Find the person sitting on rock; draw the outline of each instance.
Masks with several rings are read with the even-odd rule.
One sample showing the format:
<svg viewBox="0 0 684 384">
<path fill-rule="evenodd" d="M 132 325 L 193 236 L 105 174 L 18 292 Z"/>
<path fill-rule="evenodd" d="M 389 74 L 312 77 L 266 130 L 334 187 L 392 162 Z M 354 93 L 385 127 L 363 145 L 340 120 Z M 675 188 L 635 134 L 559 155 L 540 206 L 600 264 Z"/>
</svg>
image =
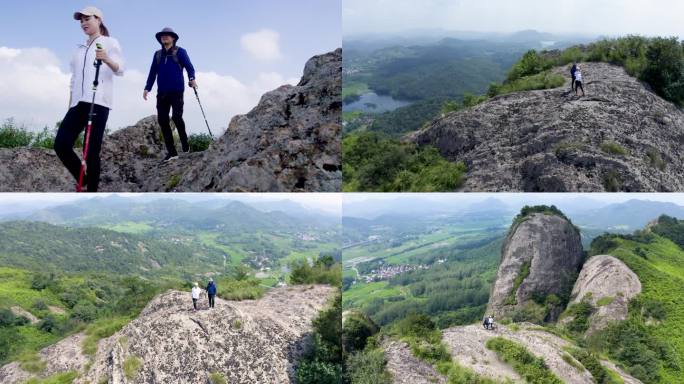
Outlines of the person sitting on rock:
<svg viewBox="0 0 684 384">
<path fill-rule="evenodd" d="M 186 50 L 176 45 L 179 36 L 168 26 L 156 34 L 157 41 L 162 45 L 162 49 L 155 51 L 143 95 L 145 101 L 156 79 L 157 81 L 157 116 L 167 150 L 167 154 L 162 162 L 166 162 L 178 158 L 178 154 L 175 147 L 169 119 L 169 113 L 172 109 L 172 118 L 177 130 L 183 152 L 189 152 L 189 145 L 183 118 L 184 92 L 185 85 L 183 75 L 183 68 L 187 70 L 190 87 L 196 88 L 195 71 Z"/>
<path fill-rule="evenodd" d="M 575 74 L 575 94 L 577 95 L 578 88 L 579 89 L 581 89 L 583 97 L 585 94 L 582 84 L 582 74 L 580 66 L 578 64 Z"/>
<path fill-rule="evenodd" d="M 193 287 L 191 293 L 193 304 L 194 311 L 198 311 L 197 303 L 200 297 L 202 290 L 199 286 L 198 282 L 195 282 Z"/>
<path fill-rule="evenodd" d="M 570 71 L 571 75 L 571 90 L 574 91 L 575 91 L 575 83 L 576 79 L 575 74 L 577 70 L 577 65 L 574 61 Z"/>
<path fill-rule="evenodd" d="M 208 294 L 209 304 L 209 308 L 214 308 L 215 297 L 217 292 L 217 288 L 215 283 L 213 279 L 211 278 L 210 277 L 206 290 Z"/>
</svg>

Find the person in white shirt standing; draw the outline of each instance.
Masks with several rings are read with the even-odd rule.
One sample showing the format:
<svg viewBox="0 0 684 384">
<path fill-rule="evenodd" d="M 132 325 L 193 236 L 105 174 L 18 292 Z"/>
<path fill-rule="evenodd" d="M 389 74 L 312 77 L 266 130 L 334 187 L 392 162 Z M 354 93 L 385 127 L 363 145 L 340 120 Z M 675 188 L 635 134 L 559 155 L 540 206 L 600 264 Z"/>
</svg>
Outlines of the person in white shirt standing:
<svg viewBox="0 0 684 384">
<path fill-rule="evenodd" d="M 95 7 L 87 7 L 73 14 L 74 19 L 80 21 L 81 28 L 87 36 L 87 42 L 79 45 L 72 58 L 69 109 L 61 123 L 55 139 L 54 149 L 61 161 L 78 182 L 81 165 L 80 157 L 72 150 L 79 135 L 85 128 L 93 95 L 93 84 L 97 67 L 93 64 L 99 59 L 102 63 L 99 75 L 99 84 L 95 95 L 93 124 L 89 140 L 84 184 L 89 192 L 97 192 L 100 175 L 100 152 L 106 124 L 113 100 L 113 76 L 124 76 L 124 62 L 120 46 L 117 40 L 109 36 L 109 32 L 103 22 L 103 13 Z"/>
<path fill-rule="evenodd" d="M 193 307 L 196 312 L 198 309 L 197 305 L 197 301 L 199 300 L 202 290 L 199 286 L 197 282 L 195 282 L 191 292 L 192 299 L 193 303 Z"/>
</svg>

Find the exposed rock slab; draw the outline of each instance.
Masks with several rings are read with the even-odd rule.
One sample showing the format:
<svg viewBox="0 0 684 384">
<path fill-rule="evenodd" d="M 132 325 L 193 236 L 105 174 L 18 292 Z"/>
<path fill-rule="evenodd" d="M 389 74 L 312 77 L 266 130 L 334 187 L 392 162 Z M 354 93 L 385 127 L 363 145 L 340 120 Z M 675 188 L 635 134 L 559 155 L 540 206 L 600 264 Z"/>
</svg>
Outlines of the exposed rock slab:
<svg viewBox="0 0 684 384">
<path fill-rule="evenodd" d="M 498 325 L 495 330 L 485 330 L 480 324 L 449 328 L 443 331 L 442 339 L 449 349 L 453 359 L 463 366 L 471 369 L 482 376 L 500 380 L 510 379 L 516 382 L 523 382 L 518 374 L 506 363 L 498 359 L 496 353 L 486 348 L 486 341 L 495 337 L 503 337 L 523 345 L 531 353 L 538 357 L 542 358 L 553 373 L 566 383 L 581 384 L 590 384 L 594 383 L 592 375 L 585 369 L 579 369 L 566 362 L 563 358 L 564 352 L 563 348 L 572 346 L 569 342 L 543 330 L 539 327 L 529 323 L 520 323 L 515 331 L 504 325 Z M 613 370 L 621 376 L 626 383 L 639 383 L 641 382 L 626 374 L 609 362 L 601 361 L 601 364 Z"/>
<path fill-rule="evenodd" d="M 556 68 L 555 72 L 567 78 L 564 85 L 554 89 L 519 92 L 498 96 L 469 109 L 452 113 L 433 121 L 425 128 L 408 136 L 408 139 L 422 145 L 433 145 L 451 161 L 462 161 L 468 166 L 467 178 L 462 189 L 466 191 L 580 191 L 679 191 L 684 189 L 684 115 L 681 108 L 661 98 L 651 91 L 648 86 L 627 74 L 623 68 L 604 63 L 582 63 L 586 96 L 577 96 L 570 90 L 569 67 Z M 616 143 L 628 152 L 622 155 L 607 152 L 600 147 L 611 142 Z"/>
<path fill-rule="evenodd" d="M 447 379 L 426 362 L 415 357 L 406 343 L 394 340 L 386 339 L 382 344 L 387 362 L 386 369 L 391 375 L 394 384 L 446 384 Z"/>
</svg>

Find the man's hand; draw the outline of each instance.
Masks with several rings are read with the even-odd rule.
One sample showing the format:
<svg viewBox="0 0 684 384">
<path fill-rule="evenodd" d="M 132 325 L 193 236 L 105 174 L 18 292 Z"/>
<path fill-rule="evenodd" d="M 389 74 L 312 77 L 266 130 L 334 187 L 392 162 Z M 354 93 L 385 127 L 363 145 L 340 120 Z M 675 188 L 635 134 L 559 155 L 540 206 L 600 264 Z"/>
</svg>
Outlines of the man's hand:
<svg viewBox="0 0 684 384">
<path fill-rule="evenodd" d="M 144 90 L 143 95 L 144 100 L 147 100 L 148 94 L 149 92 L 146 90 Z"/>
<path fill-rule="evenodd" d="M 195 81 L 194 79 L 189 82 L 189 86 L 192 88 L 197 88 L 197 86 L 196 79 Z"/>
</svg>

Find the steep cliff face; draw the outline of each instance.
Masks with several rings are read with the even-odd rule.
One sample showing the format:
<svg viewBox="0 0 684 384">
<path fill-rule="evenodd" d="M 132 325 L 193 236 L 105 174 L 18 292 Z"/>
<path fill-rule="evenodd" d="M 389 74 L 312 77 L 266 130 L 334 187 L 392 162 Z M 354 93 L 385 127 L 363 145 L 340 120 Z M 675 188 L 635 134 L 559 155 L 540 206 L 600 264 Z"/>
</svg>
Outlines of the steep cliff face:
<svg viewBox="0 0 684 384">
<path fill-rule="evenodd" d="M 557 215 L 541 213 L 532 213 L 513 226 L 503 244 L 501 261 L 488 303 L 487 314 L 492 314 L 496 317 L 510 317 L 514 311 L 524 310 L 530 305 L 544 301 L 550 294 L 559 297 L 569 294 L 575 280 L 583 259 L 583 252 L 579 233 L 575 227 L 565 219 Z M 554 321 L 560 313 L 560 308 L 555 308 L 546 315 L 546 321 Z"/>
<path fill-rule="evenodd" d="M 621 261 L 613 256 L 605 255 L 592 256 L 584 265 L 572 290 L 570 305 L 586 300 L 596 309 L 589 318 L 588 334 L 604 328 L 612 321 L 620 321 L 626 319 L 628 312 L 628 303 L 641 292 L 641 282 L 635 273 Z"/>
<path fill-rule="evenodd" d="M 85 336 L 81 333 L 70 337 L 40 352 L 39 357 L 48 364 L 43 376 L 60 372 L 75 371 L 79 374 L 74 383 L 188 383 L 207 384 L 213 374 L 221 377 L 228 383 L 291 383 L 298 360 L 309 347 L 312 321 L 325 306 L 336 290 L 328 286 L 313 285 L 273 289 L 261 299 L 236 302 L 216 299 L 215 308 L 209 310 L 204 297 L 199 311 L 193 311 L 189 292 L 170 291 L 157 297 L 149 303 L 137 318 L 110 337 L 100 340 L 96 355 L 91 358 L 83 355 L 81 345 Z M 16 362 L 0 368 L 0 382 L 5 383 L 22 383 L 33 375 L 23 371 Z"/>
<path fill-rule="evenodd" d="M 146 117 L 134 125 L 115 132 L 105 138 L 101 154 L 102 168 L 100 190 L 114 192 L 179 191 L 197 192 L 246 191 L 266 192 L 289 191 L 339 191 L 341 187 L 341 48 L 336 51 L 313 57 L 306 63 L 302 79 L 297 86 L 285 85 L 263 95 L 258 105 L 246 115 L 235 116 L 230 122 L 228 130 L 204 152 L 181 154 L 177 160 L 161 164 L 165 151 L 156 116 Z M 70 192 L 74 190 L 74 182 L 52 150 L 22 148 L 18 149 L 0 149 L 0 191 L 43 191 Z"/>
<path fill-rule="evenodd" d="M 451 113 L 430 123 L 422 130 L 412 134 L 407 138 L 421 145 L 435 145 L 448 160 L 465 162 L 468 168 L 467 178 L 463 189 L 467 191 L 675 191 L 684 189 L 684 113 L 682 109 L 656 95 L 644 84 L 627 74 L 623 68 L 603 63 L 582 63 L 586 96 L 576 96 L 570 89 L 569 78 L 561 88 L 520 92 L 498 96 L 467 110 Z M 553 70 L 568 79 L 569 68 L 562 67 Z"/>
</svg>

